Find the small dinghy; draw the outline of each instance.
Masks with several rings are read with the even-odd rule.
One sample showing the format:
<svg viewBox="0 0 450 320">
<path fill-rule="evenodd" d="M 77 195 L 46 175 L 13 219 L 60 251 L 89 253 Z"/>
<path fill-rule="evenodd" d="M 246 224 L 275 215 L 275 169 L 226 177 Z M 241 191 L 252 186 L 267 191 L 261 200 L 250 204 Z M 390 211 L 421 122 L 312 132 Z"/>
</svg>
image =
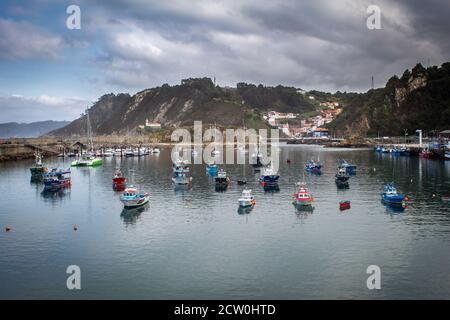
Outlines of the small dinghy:
<svg viewBox="0 0 450 320">
<path fill-rule="evenodd" d="M 339 206 L 340 210 L 345 210 L 350 209 L 350 201 L 346 200 L 345 201 L 341 201 L 339 202 Z"/>
<path fill-rule="evenodd" d="M 139 193 L 136 187 L 130 186 L 130 187 L 125 189 L 121 197 L 120 196 L 120 201 L 124 204 L 124 208 L 127 209 L 131 209 L 140 207 L 148 203 L 149 201 L 149 195 L 147 192 L 143 193 Z"/>
<path fill-rule="evenodd" d="M 251 207 L 255 205 L 256 203 L 256 201 L 253 195 L 252 196 L 252 191 L 249 189 L 244 189 L 240 198 L 238 199 L 239 207 L 244 208 Z"/>
<path fill-rule="evenodd" d="M 321 174 L 321 169 L 322 165 L 318 162 L 314 162 L 312 159 L 305 164 L 305 170 L 309 172 L 317 174 Z"/>
</svg>

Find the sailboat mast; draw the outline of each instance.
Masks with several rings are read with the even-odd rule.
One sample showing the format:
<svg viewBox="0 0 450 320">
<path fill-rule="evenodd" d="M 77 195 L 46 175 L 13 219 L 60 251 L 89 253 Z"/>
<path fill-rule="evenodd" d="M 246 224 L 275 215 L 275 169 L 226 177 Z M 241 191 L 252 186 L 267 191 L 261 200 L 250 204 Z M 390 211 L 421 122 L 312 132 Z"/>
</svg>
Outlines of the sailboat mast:
<svg viewBox="0 0 450 320">
<path fill-rule="evenodd" d="M 86 109 L 87 127 L 87 133 L 88 145 L 90 149 L 91 153 L 93 150 L 93 145 L 92 134 L 90 122 L 89 113 L 89 109 Z"/>
</svg>

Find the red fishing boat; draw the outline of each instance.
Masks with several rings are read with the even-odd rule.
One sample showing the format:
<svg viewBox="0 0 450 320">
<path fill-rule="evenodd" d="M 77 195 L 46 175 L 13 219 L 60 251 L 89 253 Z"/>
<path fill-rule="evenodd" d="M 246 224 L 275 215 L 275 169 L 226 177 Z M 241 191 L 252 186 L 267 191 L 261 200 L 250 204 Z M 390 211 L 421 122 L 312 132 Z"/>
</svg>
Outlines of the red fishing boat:
<svg viewBox="0 0 450 320">
<path fill-rule="evenodd" d="M 113 182 L 113 189 L 117 191 L 122 191 L 125 189 L 126 185 L 126 179 L 123 175 L 120 169 L 117 169 L 114 176 L 112 180 Z"/>
<path fill-rule="evenodd" d="M 427 149 L 423 149 L 419 154 L 420 157 L 425 158 L 430 158 L 434 155 L 433 154 L 430 150 Z"/>
<path fill-rule="evenodd" d="M 311 207 L 314 200 L 312 196 L 308 190 L 305 183 L 297 183 L 298 188 L 299 187 L 298 191 L 294 194 L 294 203 L 296 206 L 303 207 Z"/>
</svg>

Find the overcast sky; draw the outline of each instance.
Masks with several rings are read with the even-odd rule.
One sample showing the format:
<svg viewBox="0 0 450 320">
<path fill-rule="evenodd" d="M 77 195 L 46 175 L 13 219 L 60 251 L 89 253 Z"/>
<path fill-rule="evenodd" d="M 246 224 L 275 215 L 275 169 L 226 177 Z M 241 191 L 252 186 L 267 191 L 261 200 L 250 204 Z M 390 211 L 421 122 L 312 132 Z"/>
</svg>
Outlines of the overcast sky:
<svg viewBox="0 0 450 320">
<path fill-rule="evenodd" d="M 375 79 L 375 86 L 383 86 L 389 77 L 412 67 L 417 63 L 438 65 L 450 60 L 450 1 L 423 0 L 393 1 L 370 0 L 255 1 L 151 1 L 147 0 L 77 1 L 0 1 L 0 122 L 14 121 L 27 122 L 42 120 L 74 120 L 84 108 L 105 93 L 134 92 L 166 83 L 178 84 L 183 77 L 216 77 L 218 84 L 232 86 L 241 81 L 269 85 L 280 84 L 327 91 L 365 91 L 370 88 L 372 74 Z M 81 30 L 69 30 L 66 26 L 66 8 L 71 4 L 78 4 L 81 10 Z M 373 3 L 381 8 L 381 30 L 369 30 L 366 25 L 367 7 Z"/>
</svg>

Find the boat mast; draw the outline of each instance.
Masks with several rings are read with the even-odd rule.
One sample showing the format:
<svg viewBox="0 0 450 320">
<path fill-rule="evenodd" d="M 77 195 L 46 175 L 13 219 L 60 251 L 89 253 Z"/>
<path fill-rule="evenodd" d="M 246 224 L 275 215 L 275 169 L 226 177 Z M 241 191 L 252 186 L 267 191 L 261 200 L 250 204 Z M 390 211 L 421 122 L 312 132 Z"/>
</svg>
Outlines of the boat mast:
<svg viewBox="0 0 450 320">
<path fill-rule="evenodd" d="M 87 107 L 86 111 L 87 127 L 87 131 L 88 147 L 89 147 L 91 152 L 93 151 L 93 147 L 92 132 L 89 115 L 89 110 Z"/>
</svg>

